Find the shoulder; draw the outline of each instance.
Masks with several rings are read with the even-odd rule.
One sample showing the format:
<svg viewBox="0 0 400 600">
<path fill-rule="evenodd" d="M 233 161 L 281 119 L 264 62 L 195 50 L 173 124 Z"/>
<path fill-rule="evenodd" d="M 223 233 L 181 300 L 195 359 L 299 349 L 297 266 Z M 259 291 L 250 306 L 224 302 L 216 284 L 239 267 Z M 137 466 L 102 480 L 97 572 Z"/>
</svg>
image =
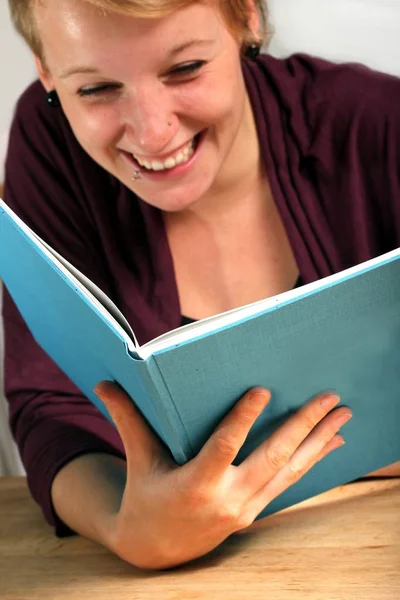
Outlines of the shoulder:
<svg viewBox="0 0 400 600">
<path fill-rule="evenodd" d="M 24 197 L 24 189 L 29 189 L 31 196 L 36 192 L 39 199 L 46 190 L 50 196 L 62 188 L 63 193 L 69 194 L 72 202 L 81 198 L 87 201 L 89 190 L 107 189 L 115 183 L 112 177 L 90 157 L 78 142 L 61 107 L 53 108 L 47 104 L 45 90 L 40 82 L 36 81 L 27 88 L 17 102 L 10 133 L 6 164 L 6 187 L 10 193 L 14 188 L 20 198 Z"/>
<path fill-rule="evenodd" d="M 336 135 L 348 133 L 349 125 L 354 125 L 357 129 L 362 124 L 365 136 L 378 131 L 389 122 L 399 133 L 400 129 L 400 78 L 370 69 L 363 65 L 355 63 L 347 63 L 339 64 L 303 54 L 297 54 L 284 59 L 277 59 L 266 55 L 260 58 L 260 72 L 273 85 L 281 106 L 287 110 L 301 115 L 309 127 L 311 139 L 321 128 L 325 130 L 335 128 Z"/>
<path fill-rule="evenodd" d="M 306 93 L 313 97 L 316 102 L 329 102 L 334 103 L 341 99 L 356 100 L 365 104 L 369 96 L 389 104 L 400 98 L 400 78 L 381 72 L 373 70 L 359 63 L 336 63 L 304 54 L 295 54 L 285 59 L 278 59 L 268 55 L 262 55 L 257 62 L 259 69 L 267 79 L 269 78 L 275 82 L 281 92 L 288 91 Z M 391 96 L 386 96 L 389 91 Z"/>
<path fill-rule="evenodd" d="M 252 99 L 256 98 L 256 120 L 267 123 L 267 128 L 258 127 L 267 141 L 264 145 L 264 155 L 273 157 L 273 164 L 279 168 L 279 178 L 290 174 L 286 181 L 291 194 L 294 183 L 310 213 L 320 214 L 321 206 L 327 220 L 340 239 L 346 229 L 348 233 L 347 238 L 360 241 L 360 249 L 365 248 L 365 240 L 379 239 L 379 232 L 393 232 L 393 214 L 397 215 L 400 198 L 400 78 L 372 70 L 360 64 L 338 64 L 305 55 L 294 55 L 286 59 L 276 59 L 269 56 L 261 57 L 254 66 L 249 65 Z M 373 254 L 369 245 L 367 255 Z M 380 240 L 376 247 L 383 248 Z"/>
<path fill-rule="evenodd" d="M 61 108 L 53 108 L 47 105 L 45 92 L 40 82 L 33 82 L 22 95 L 17 103 L 11 128 L 5 168 L 5 201 L 29 226 L 54 247 L 60 249 L 59 240 L 64 234 L 66 247 L 73 229 L 78 237 L 82 238 L 83 246 L 85 235 L 94 230 L 93 215 L 99 213 L 99 205 L 107 207 L 107 200 L 115 191 L 116 185 L 112 177 L 91 159 L 78 142 Z"/>
<path fill-rule="evenodd" d="M 375 71 L 363 65 L 355 63 L 337 64 L 304 56 L 298 56 L 291 59 L 293 63 L 297 62 L 301 64 L 302 69 L 307 71 L 308 75 L 304 84 L 303 93 L 310 109 L 314 111 L 316 118 L 318 114 L 331 115 L 336 119 L 340 118 L 347 122 L 355 118 L 364 120 L 365 124 L 373 122 L 378 123 L 389 117 L 400 119 L 400 78 L 381 72 Z"/>
<path fill-rule="evenodd" d="M 23 135 L 25 140 L 30 139 L 39 146 L 44 142 L 43 135 L 47 142 L 51 136 L 56 137 L 62 135 L 67 136 L 72 134 L 62 109 L 58 108 L 51 108 L 47 102 L 45 91 L 40 81 L 34 81 L 22 94 L 16 104 L 10 137 L 12 142 L 13 137 L 18 137 L 18 134 Z"/>
<path fill-rule="evenodd" d="M 11 168 L 15 157 L 19 157 L 25 159 L 28 168 L 31 161 L 36 164 L 40 158 L 49 165 L 57 163 L 59 168 L 66 164 L 68 154 L 85 154 L 78 143 L 61 108 L 53 108 L 48 105 L 44 88 L 39 81 L 34 81 L 23 93 L 17 102 L 10 132 L 8 159 Z"/>
<path fill-rule="evenodd" d="M 15 115 L 21 118 L 32 118 L 39 114 L 45 114 L 45 109 L 49 110 L 47 104 L 45 91 L 40 81 L 36 80 L 28 86 L 17 101 Z"/>
</svg>

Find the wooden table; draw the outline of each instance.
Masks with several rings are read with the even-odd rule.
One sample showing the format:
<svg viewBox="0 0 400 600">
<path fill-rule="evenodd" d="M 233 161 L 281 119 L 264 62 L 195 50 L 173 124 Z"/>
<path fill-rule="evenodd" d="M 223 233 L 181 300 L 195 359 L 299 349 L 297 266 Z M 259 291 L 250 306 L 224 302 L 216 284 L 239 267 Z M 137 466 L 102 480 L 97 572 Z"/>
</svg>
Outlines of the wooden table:
<svg viewBox="0 0 400 600">
<path fill-rule="evenodd" d="M 339 488 L 261 521 L 244 534 L 234 536 L 210 555 L 184 567 L 166 572 L 142 572 L 121 561 L 101 547 L 82 538 L 57 539 L 43 519 L 39 509 L 31 499 L 24 478 L 0 478 L 0 599 L 5 600 L 157 600 L 342 600 L 400 600 L 400 480 L 364 481 Z"/>
</svg>

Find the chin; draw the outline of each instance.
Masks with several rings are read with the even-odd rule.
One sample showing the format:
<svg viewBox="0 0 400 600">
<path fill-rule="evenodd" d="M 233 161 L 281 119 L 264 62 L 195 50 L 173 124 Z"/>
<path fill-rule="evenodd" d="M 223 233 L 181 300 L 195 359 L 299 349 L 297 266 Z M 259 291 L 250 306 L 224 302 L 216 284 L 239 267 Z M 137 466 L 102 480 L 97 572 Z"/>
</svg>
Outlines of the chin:
<svg viewBox="0 0 400 600">
<path fill-rule="evenodd" d="M 143 185 L 143 193 L 139 181 L 136 186 L 132 181 L 128 187 L 139 197 L 145 202 L 165 212 L 179 212 L 188 210 L 201 202 L 211 188 L 213 180 L 211 176 L 207 177 L 203 175 L 201 182 L 186 183 L 170 185 L 168 189 L 157 186 L 152 190 L 146 189 L 147 186 Z M 207 181 L 209 178 L 209 184 Z"/>
<path fill-rule="evenodd" d="M 160 195 L 153 200 L 153 198 L 142 198 L 143 201 L 159 209 L 164 212 L 168 212 L 175 213 L 184 211 L 189 209 L 195 205 L 199 202 L 201 197 L 197 196 L 191 197 L 186 194 L 182 196 L 177 197 L 172 194 L 165 197 L 160 197 Z"/>
</svg>

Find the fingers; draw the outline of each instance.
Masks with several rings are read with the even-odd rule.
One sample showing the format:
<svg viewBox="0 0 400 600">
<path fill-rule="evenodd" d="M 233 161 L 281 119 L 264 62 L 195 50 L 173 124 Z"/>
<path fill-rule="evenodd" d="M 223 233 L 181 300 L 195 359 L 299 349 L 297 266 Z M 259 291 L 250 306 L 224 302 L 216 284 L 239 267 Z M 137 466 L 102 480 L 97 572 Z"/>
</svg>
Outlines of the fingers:
<svg viewBox="0 0 400 600">
<path fill-rule="evenodd" d="M 253 519 L 271 502 L 288 488 L 295 483 L 305 474 L 318 462 L 324 458 L 330 453 L 341 446 L 345 443 L 341 435 L 335 434 L 332 438 L 325 443 L 321 449 L 321 442 L 316 444 L 315 440 L 307 439 L 294 454 L 292 458 L 287 465 L 283 468 L 258 492 L 254 496 L 249 502 L 246 508 L 246 513 L 251 514 Z M 352 417 L 349 414 L 348 419 Z"/>
<path fill-rule="evenodd" d="M 331 440 L 327 443 L 323 449 L 318 455 L 316 459 L 312 463 L 310 467 L 311 468 L 318 462 L 319 462 L 324 458 L 332 451 L 346 444 L 343 438 L 340 434 L 335 434 Z"/>
<path fill-rule="evenodd" d="M 279 428 L 245 460 L 239 468 L 241 485 L 247 486 L 250 492 L 254 492 L 261 488 L 282 469 L 287 465 L 300 445 L 324 418 L 328 419 L 322 429 L 316 429 L 320 437 L 317 443 L 320 452 L 326 442 L 331 439 L 338 428 L 333 415 L 326 416 L 339 403 L 339 397 L 333 394 L 327 394 L 315 398 L 309 402 Z M 340 415 L 343 411 L 348 415 L 349 409 L 341 408 L 336 411 Z"/>
<path fill-rule="evenodd" d="M 109 381 L 102 381 L 95 386 L 94 391 L 99 398 L 104 404 L 108 411 L 115 425 L 122 440 L 124 446 L 127 459 L 128 468 L 132 467 L 137 472 L 148 471 L 153 465 L 155 455 L 161 453 L 161 444 L 140 413 L 129 396 L 125 393 L 121 387 L 114 383 Z"/>
<path fill-rule="evenodd" d="M 236 457 L 246 438 L 253 424 L 269 402 L 271 396 L 267 390 L 260 388 L 254 388 L 242 397 L 221 423 L 206 443 L 198 455 L 192 462 L 192 466 L 200 476 L 202 482 L 215 480 L 221 477 Z"/>
</svg>

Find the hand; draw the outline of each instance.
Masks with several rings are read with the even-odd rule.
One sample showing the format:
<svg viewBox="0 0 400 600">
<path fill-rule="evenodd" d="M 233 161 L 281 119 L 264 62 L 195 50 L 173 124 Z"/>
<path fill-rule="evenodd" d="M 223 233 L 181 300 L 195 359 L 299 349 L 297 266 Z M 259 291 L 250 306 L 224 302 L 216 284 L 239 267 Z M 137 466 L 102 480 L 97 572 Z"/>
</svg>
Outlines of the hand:
<svg viewBox="0 0 400 600">
<path fill-rule="evenodd" d="M 127 480 L 118 512 L 110 517 L 108 544 L 111 550 L 133 565 L 144 568 L 165 568 L 178 565 L 207 553 L 217 546 L 231 534 L 249 526 L 266 505 L 294 483 L 318 461 L 345 442 L 337 432 L 351 417 L 351 411 L 343 406 L 332 411 L 340 399 L 333 394 L 316 397 L 290 418 L 238 466 L 232 465 L 252 426 L 270 400 L 270 393 L 266 390 L 256 388 L 247 393 L 224 419 L 196 457 L 183 466 L 178 466 L 171 458 L 157 438 L 150 430 L 130 399 L 119 387 L 109 382 L 102 382 L 96 386 L 96 393 L 106 406 L 119 432 L 125 448 L 127 461 Z"/>
</svg>

